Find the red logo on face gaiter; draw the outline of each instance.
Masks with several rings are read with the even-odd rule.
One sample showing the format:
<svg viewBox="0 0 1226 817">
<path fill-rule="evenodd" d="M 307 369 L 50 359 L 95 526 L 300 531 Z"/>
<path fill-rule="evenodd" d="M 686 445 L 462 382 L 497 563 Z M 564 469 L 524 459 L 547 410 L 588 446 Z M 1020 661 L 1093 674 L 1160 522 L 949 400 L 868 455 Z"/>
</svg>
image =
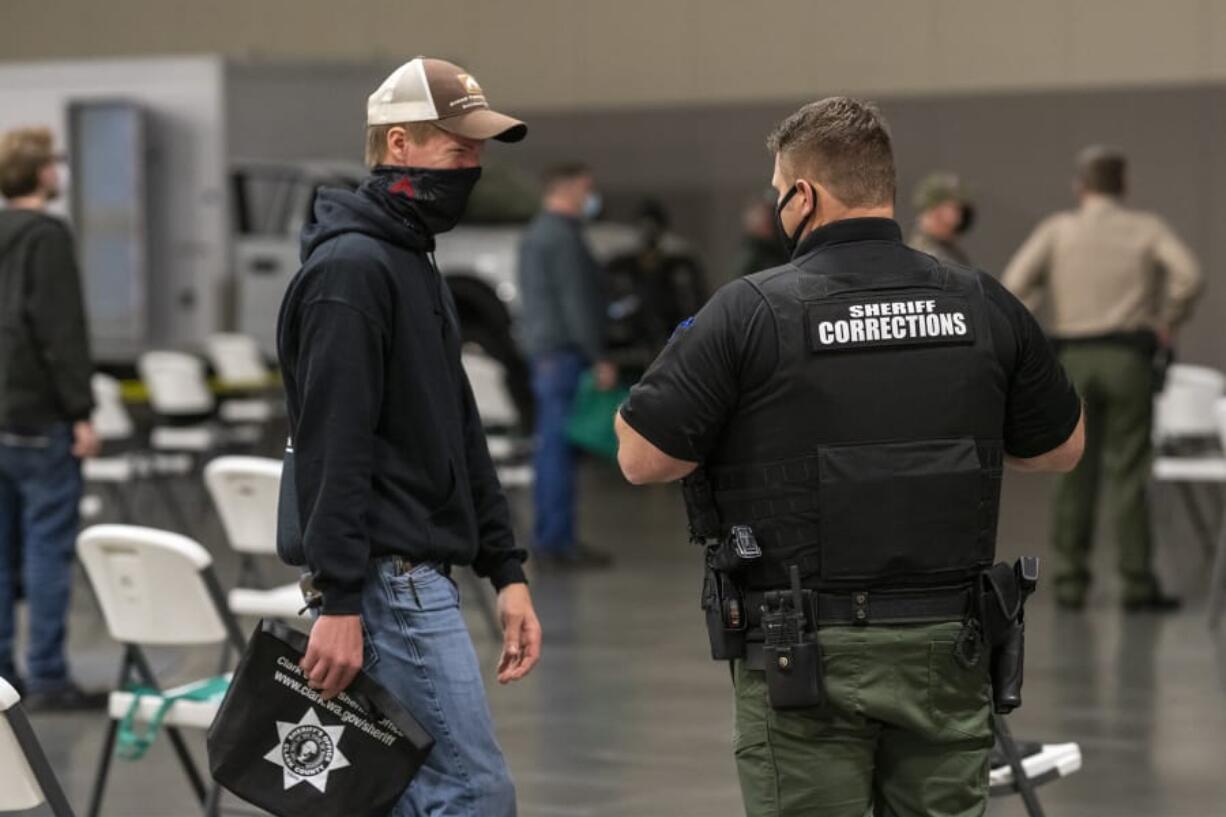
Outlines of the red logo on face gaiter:
<svg viewBox="0 0 1226 817">
<path fill-rule="evenodd" d="M 388 188 L 390 192 L 395 193 L 402 194 L 407 198 L 414 198 L 414 191 L 411 180 L 408 176 L 404 176 Z"/>
</svg>

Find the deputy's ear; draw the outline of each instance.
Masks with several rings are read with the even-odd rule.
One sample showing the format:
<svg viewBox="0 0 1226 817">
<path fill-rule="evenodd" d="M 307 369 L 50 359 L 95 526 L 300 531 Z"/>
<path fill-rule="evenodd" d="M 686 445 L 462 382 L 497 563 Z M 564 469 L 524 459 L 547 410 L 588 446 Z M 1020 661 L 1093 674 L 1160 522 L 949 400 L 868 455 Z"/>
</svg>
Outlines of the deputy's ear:
<svg viewBox="0 0 1226 817">
<path fill-rule="evenodd" d="M 821 186 L 804 179 L 798 179 L 797 184 L 800 195 L 804 197 L 805 207 L 803 214 L 807 215 L 811 213 L 815 214 L 818 212 L 821 193 Z"/>
</svg>

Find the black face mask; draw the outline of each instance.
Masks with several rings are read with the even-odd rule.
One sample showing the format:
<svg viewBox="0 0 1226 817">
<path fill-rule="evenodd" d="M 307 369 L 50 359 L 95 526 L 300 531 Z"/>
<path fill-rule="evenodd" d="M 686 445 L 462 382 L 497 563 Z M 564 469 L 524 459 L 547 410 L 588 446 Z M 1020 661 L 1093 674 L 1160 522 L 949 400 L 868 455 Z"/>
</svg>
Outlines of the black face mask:
<svg viewBox="0 0 1226 817">
<path fill-rule="evenodd" d="M 955 229 L 955 232 L 960 235 L 964 234 L 970 230 L 975 222 L 976 211 L 972 205 L 968 204 L 963 204 L 961 208 L 961 217 L 959 223 Z"/>
<path fill-rule="evenodd" d="M 462 218 L 472 191 L 481 176 L 482 168 L 444 169 L 379 166 L 372 171 L 372 178 L 363 185 L 381 199 L 398 215 L 416 221 L 432 236 L 452 230 Z"/>
<path fill-rule="evenodd" d="M 789 190 L 779 202 L 774 212 L 776 231 L 783 246 L 789 258 L 794 256 L 802 233 L 815 213 L 815 209 L 808 214 L 797 226 L 794 232 L 790 235 L 786 232 L 782 219 L 782 211 L 800 188 L 794 183 Z"/>
</svg>

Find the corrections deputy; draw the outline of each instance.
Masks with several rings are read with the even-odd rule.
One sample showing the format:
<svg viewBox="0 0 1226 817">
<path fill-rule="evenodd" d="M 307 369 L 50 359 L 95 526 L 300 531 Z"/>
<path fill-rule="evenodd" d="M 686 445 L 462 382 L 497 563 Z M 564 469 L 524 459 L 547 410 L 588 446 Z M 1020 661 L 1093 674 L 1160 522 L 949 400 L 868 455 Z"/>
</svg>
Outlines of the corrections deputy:
<svg viewBox="0 0 1226 817">
<path fill-rule="evenodd" d="M 1079 154 L 1074 187 L 1080 206 L 1051 216 L 1041 222 L 1007 265 L 1002 282 L 1032 310 L 1046 305 L 1046 328 L 1057 344 L 1060 359 L 1084 399 L 1092 427 L 1085 458 L 1073 472 L 1059 478 L 1053 495 L 1052 542 L 1058 572 L 1056 579 L 1057 602 L 1066 609 L 1082 609 L 1090 583 L 1090 547 L 1094 540 L 1098 498 L 1102 493 L 1119 548 L 1118 566 L 1123 582 L 1123 605 L 1127 610 L 1169 612 L 1179 608 L 1179 599 L 1164 593 L 1152 567 L 1153 547 L 1147 491 L 1151 465 L 1155 352 L 1171 348 L 1174 334 L 1189 317 L 1203 289 L 1203 276 L 1194 254 L 1161 217 L 1126 206 L 1127 160 L 1119 149 L 1093 145 Z"/>
<path fill-rule="evenodd" d="M 791 252 L 791 263 L 731 282 L 680 329 L 625 402 L 617 418 L 622 472 L 632 484 L 685 480 L 687 505 L 695 538 L 732 542 L 730 555 L 703 591 L 714 657 L 731 658 L 736 700 L 735 754 L 748 815 L 864 815 L 870 807 L 903 815 L 973 815 L 986 807 L 991 732 L 989 662 L 979 651 L 981 575 L 993 562 L 1002 464 L 1029 470 L 1068 471 L 1079 459 L 1085 434 L 1078 397 L 1027 310 L 989 275 L 909 249 L 893 216 L 896 180 L 890 135 L 875 106 L 836 96 L 807 105 L 782 122 L 770 137 L 780 227 Z"/>
</svg>

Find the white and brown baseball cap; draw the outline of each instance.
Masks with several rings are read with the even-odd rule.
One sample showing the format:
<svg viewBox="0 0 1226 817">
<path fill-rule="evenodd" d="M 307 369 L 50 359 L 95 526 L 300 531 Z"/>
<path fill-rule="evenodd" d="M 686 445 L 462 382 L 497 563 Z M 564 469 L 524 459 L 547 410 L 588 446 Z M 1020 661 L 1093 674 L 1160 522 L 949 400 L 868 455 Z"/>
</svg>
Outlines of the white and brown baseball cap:
<svg viewBox="0 0 1226 817">
<path fill-rule="evenodd" d="M 494 139 L 505 142 L 518 142 L 526 136 L 527 126 L 521 121 L 492 110 L 480 85 L 472 75 L 457 65 L 440 59 L 417 57 L 395 70 L 368 99 L 367 126 L 416 122 L 432 122 L 448 132 L 474 139 Z"/>
</svg>

